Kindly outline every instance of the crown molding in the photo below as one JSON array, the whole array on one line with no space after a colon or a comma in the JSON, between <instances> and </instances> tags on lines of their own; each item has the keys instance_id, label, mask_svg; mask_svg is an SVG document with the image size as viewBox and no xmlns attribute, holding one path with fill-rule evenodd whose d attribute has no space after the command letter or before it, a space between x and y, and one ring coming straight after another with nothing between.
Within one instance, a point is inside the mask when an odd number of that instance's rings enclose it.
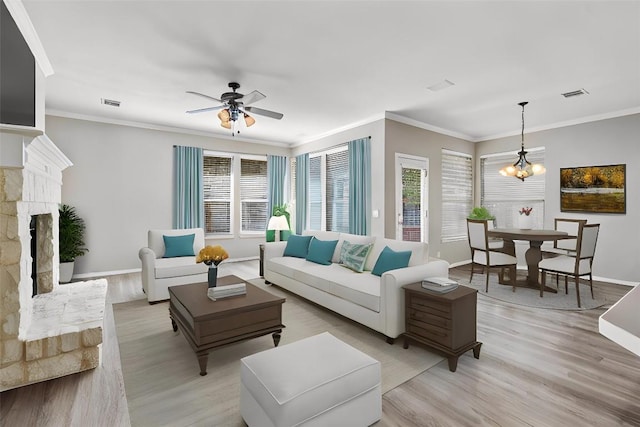
<instances>
[{"instance_id":1,"label":"crown molding","mask_svg":"<svg viewBox=\"0 0 640 427\"><path fill-rule=\"evenodd\" d=\"M292 148L300 146L308 143L317 141L324 138L334 135L362 126L384 119L384 114L377 114L367 118L351 123L347 125L336 128L324 133L318 134L312 137L307 138L291 145Z\"/></svg>"},{"instance_id":2,"label":"crown molding","mask_svg":"<svg viewBox=\"0 0 640 427\"><path fill-rule=\"evenodd\" d=\"M45 77L55 74L53 68L47 56L43 46L39 38L24 6L21 0L3 0L13 19L30 49L38 65L42 71Z\"/></svg>"},{"instance_id":3,"label":"crown molding","mask_svg":"<svg viewBox=\"0 0 640 427\"><path fill-rule=\"evenodd\" d=\"M435 132L441 134L446 135L460 139L468 141L473 141L472 137L463 133L457 132L442 128L399 115L391 112L385 112L385 118L401 123L409 125L415 127Z\"/></svg>"},{"instance_id":4,"label":"crown molding","mask_svg":"<svg viewBox=\"0 0 640 427\"><path fill-rule=\"evenodd\" d=\"M150 124L141 122L114 119L97 116L74 113L53 109L47 109L45 114L51 116L89 121L108 124L120 125L152 130L185 134L207 137L232 141L236 141L280 147L290 148L289 144L270 141L257 139L252 139L243 137L222 135L217 133L200 131L184 128Z\"/></svg>"},{"instance_id":5,"label":"crown molding","mask_svg":"<svg viewBox=\"0 0 640 427\"><path fill-rule=\"evenodd\" d=\"M583 117L581 118L534 127L527 128L526 134L571 126L604 120L636 114L640 114L640 107L635 107L633 108L607 113ZM470 142L479 142L486 141L519 135L522 133L518 130L479 138L471 139Z\"/></svg>"}]
</instances>

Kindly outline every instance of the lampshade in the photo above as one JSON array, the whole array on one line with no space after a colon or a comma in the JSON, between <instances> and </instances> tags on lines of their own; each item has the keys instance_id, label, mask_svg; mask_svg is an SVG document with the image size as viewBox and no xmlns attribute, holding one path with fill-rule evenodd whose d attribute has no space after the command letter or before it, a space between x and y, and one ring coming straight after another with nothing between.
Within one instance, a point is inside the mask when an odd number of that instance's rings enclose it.
<instances>
[{"instance_id":1,"label":"lampshade","mask_svg":"<svg viewBox=\"0 0 640 427\"><path fill-rule=\"evenodd\" d=\"M522 102L518 104L522 107L521 149L518 153L518 159L514 164L503 167L499 172L502 176L513 176L523 181L528 177L535 175L545 174L546 170L544 166L540 164L531 164L526 158L527 151L524 148L524 108L529 102Z\"/></svg>"},{"instance_id":2,"label":"lampshade","mask_svg":"<svg viewBox=\"0 0 640 427\"><path fill-rule=\"evenodd\" d=\"M278 231L283 230L289 230L289 225L287 221L286 216L282 215L280 216L272 216L269 220L267 227L267 230L274 230Z\"/></svg>"},{"instance_id":3,"label":"lampshade","mask_svg":"<svg viewBox=\"0 0 640 427\"><path fill-rule=\"evenodd\" d=\"M247 114L245 113L244 112L244 117L247 128L248 127L253 126L251 125L255 124L255 119Z\"/></svg>"},{"instance_id":4,"label":"lampshade","mask_svg":"<svg viewBox=\"0 0 640 427\"><path fill-rule=\"evenodd\" d=\"M227 129L231 129L231 122L229 121L222 121L221 124L221 126Z\"/></svg>"},{"instance_id":5,"label":"lampshade","mask_svg":"<svg viewBox=\"0 0 640 427\"><path fill-rule=\"evenodd\" d=\"M223 123L225 122L229 122L230 118L230 114L228 109L223 109L218 113L218 117Z\"/></svg>"}]
</instances>

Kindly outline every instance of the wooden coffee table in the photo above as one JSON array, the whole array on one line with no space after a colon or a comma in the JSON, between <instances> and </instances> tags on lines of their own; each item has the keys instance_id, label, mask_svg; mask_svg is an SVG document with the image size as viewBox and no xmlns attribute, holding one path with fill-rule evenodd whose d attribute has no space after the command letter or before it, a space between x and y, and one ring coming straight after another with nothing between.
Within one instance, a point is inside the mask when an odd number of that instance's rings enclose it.
<instances>
[{"instance_id":1,"label":"wooden coffee table","mask_svg":"<svg viewBox=\"0 0 640 427\"><path fill-rule=\"evenodd\" d=\"M236 296L213 301L207 297L208 283L201 283L169 287L170 303L169 311L174 332L180 330L195 352L200 368L200 375L206 375L209 350L229 344L272 333L274 345L278 345L284 325L282 323L282 306L285 300L242 280L235 276L218 277L217 285L226 285L246 282L246 295Z\"/></svg>"}]
</instances>

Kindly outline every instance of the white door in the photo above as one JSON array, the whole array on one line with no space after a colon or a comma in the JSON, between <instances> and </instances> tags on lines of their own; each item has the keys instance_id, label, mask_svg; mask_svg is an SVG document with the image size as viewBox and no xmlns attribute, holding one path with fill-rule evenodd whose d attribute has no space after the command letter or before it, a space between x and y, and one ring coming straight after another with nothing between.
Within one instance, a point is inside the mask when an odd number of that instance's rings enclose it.
<instances>
[{"instance_id":1,"label":"white door","mask_svg":"<svg viewBox=\"0 0 640 427\"><path fill-rule=\"evenodd\" d=\"M427 158L396 153L395 169L396 173L396 239L407 241L419 241L428 243L428 162Z\"/></svg>"}]
</instances>

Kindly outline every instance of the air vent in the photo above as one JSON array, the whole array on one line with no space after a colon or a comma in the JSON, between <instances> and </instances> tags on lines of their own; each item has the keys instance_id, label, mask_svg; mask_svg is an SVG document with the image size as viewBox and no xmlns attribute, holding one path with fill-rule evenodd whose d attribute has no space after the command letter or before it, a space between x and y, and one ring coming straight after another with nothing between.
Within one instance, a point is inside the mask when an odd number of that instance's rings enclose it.
<instances>
[{"instance_id":1,"label":"air vent","mask_svg":"<svg viewBox=\"0 0 640 427\"><path fill-rule=\"evenodd\" d=\"M589 94L589 92L584 89L581 89L577 90L564 93L562 93L562 97L563 96L566 98Z\"/></svg>"},{"instance_id":2,"label":"air vent","mask_svg":"<svg viewBox=\"0 0 640 427\"><path fill-rule=\"evenodd\" d=\"M101 101L102 104L115 107L119 107L120 105L120 101L113 100L109 99L102 98Z\"/></svg>"},{"instance_id":3,"label":"air vent","mask_svg":"<svg viewBox=\"0 0 640 427\"><path fill-rule=\"evenodd\" d=\"M444 80L428 87L428 89L434 92L442 90L452 86L456 84L446 79L444 79Z\"/></svg>"}]
</instances>

